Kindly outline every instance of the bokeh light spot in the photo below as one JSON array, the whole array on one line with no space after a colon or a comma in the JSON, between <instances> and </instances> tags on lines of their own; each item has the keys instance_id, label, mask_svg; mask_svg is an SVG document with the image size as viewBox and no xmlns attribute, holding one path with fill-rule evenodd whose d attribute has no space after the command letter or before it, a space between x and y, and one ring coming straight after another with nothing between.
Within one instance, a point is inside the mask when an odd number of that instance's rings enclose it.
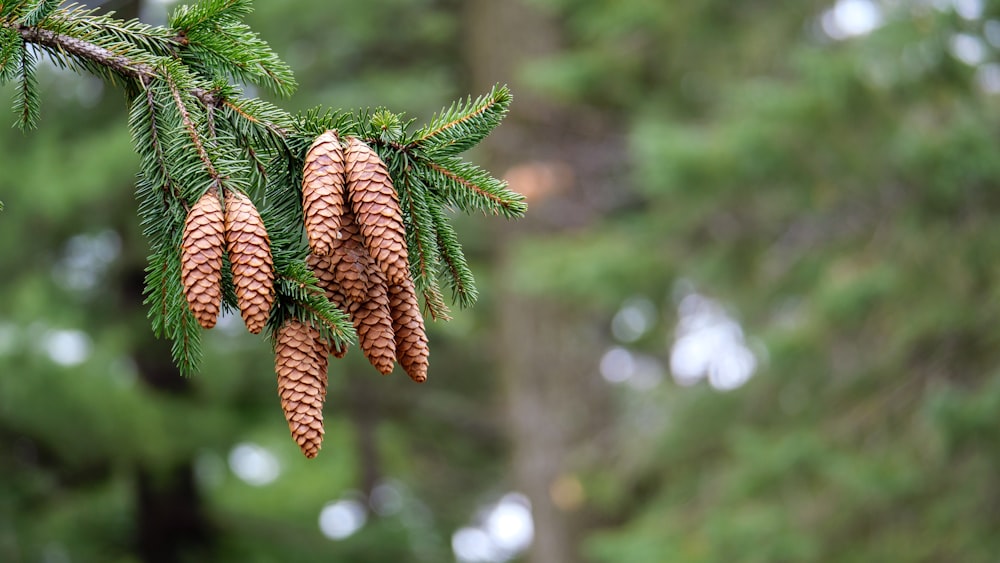
<instances>
[{"instance_id":1,"label":"bokeh light spot","mask_svg":"<svg viewBox=\"0 0 1000 563\"><path fill-rule=\"evenodd\" d=\"M364 526L367 520L367 511L361 503L352 499L344 499L333 502L327 503L320 512L319 525L321 532L327 537L334 540L342 540L352 535Z\"/></svg>"},{"instance_id":2,"label":"bokeh light spot","mask_svg":"<svg viewBox=\"0 0 1000 563\"><path fill-rule=\"evenodd\" d=\"M81 364L89 357L91 345L90 340L84 332L77 330L51 330L46 333L43 342L44 350L52 361L63 366L75 366Z\"/></svg>"},{"instance_id":3,"label":"bokeh light spot","mask_svg":"<svg viewBox=\"0 0 1000 563\"><path fill-rule=\"evenodd\" d=\"M280 465L276 457L267 449L252 443L239 443L231 451L229 457L229 465L234 474L243 481L254 486L262 486L270 483L277 479L281 471Z\"/></svg>"}]
</instances>

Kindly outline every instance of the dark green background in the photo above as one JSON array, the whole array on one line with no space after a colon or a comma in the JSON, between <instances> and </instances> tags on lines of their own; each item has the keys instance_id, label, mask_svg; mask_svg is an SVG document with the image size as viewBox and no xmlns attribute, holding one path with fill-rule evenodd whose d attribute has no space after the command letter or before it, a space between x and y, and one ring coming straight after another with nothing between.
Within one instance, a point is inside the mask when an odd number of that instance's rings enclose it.
<instances>
[{"instance_id":1,"label":"dark green background","mask_svg":"<svg viewBox=\"0 0 1000 563\"><path fill-rule=\"evenodd\" d=\"M202 374L182 380L171 366L166 345L153 339L140 302L146 244L139 234L132 191L137 162L129 142L124 98L95 79L44 69L40 129L0 134L0 557L0 561L451 561L453 533L482 523L483 512L512 490L528 495L534 519L534 544L519 558L533 563L709 561L994 561L1000 549L1000 294L1000 1L886 2L875 30L847 38L835 25L876 5L864 0L818 1L385 0L374 2L258 1L250 22L294 69L301 87L283 108L387 106L422 121L451 100L508 82L516 97L509 119L471 156L529 196L529 217L517 223L475 216L457 221L480 286L481 304L431 328L431 379L418 387L399 374L383 379L354 350L331 367L324 447L316 461L304 459L290 438L277 401L269 344L232 323L207 334ZM738 333L757 366L746 384L724 392L705 381L681 386L670 375L671 349L693 295ZM373 489L395 494L347 539L332 541L320 532L319 514L329 501L366 498ZM230 455L239 443L266 449L281 468L275 480L256 487L231 471ZM163 23L163 4L140 6L146 21ZM108 2L126 15L141 13L134 3ZM708 345L709 359L732 358ZM82 339L87 354L71 357Z\"/></svg>"}]
</instances>

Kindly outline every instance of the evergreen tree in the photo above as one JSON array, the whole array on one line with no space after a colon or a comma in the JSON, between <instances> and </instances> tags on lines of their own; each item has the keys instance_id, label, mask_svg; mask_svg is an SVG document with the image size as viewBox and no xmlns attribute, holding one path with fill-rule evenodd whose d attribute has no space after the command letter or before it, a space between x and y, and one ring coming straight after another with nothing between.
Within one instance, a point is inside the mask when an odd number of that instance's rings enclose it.
<instances>
[{"instance_id":1,"label":"evergreen tree","mask_svg":"<svg viewBox=\"0 0 1000 563\"><path fill-rule=\"evenodd\" d=\"M578 465L589 498L608 526L587 544L597 561L991 561L996 554L998 347L995 255L1000 183L997 88L997 2L673 3L546 1L569 25L571 50L531 68L537 84L551 95L614 112L629 125L633 200L609 212L601 225L582 236L528 240L517 255L520 286L611 310L633 295L643 296L662 307L667 324L635 341L608 342L627 351L636 372L648 358L670 365L670 343L683 332L678 301L693 290L719 301L758 345L756 375L740 388L724 392L705 384L670 384L639 392L620 386L621 409L611 451ZM842 20L847 6L870 10L861 31ZM703 340L706 355L726 355Z\"/></svg>"}]
</instances>

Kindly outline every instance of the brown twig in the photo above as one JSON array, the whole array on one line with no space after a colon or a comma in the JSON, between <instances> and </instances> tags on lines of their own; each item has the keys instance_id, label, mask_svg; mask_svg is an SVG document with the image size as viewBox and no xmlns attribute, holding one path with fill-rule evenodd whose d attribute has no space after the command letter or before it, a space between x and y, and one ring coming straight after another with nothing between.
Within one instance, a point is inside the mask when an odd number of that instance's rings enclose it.
<instances>
[{"instance_id":1,"label":"brown twig","mask_svg":"<svg viewBox=\"0 0 1000 563\"><path fill-rule=\"evenodd\" d=\"M72 55L95 62L111 69L124 77L148 84L149 80L160 78L161 74L149 65L115 53L107 49L84 40L37 27L19 26L17 29L23 39L27 42L59 50ZM206 105L217 103L216 94L208 90L200 88L193 88L190 93Z\"/></svg>"}]
</instances>

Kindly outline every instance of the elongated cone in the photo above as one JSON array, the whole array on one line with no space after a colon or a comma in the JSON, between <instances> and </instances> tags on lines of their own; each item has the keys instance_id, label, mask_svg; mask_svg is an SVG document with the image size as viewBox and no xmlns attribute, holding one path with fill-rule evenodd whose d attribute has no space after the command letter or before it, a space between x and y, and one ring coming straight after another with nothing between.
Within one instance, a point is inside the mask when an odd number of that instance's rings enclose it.
<instances>
[{"instance_id":1,"label":"elongated cone","mask_svg":"<svg viewBox=\"0 0 1000 563\"><path fill-rule=\"evenodd\" d=\"M345 155L348 198L361 232L364 243L369 253L390 282L398 283L409 276L408 254L403 221L398 198L385 164L374 150L357 138L350 138Z\"/></svg>"},{"instance_id":2,"label":"elongated cone","mask_svg":"<svg viewBox=\"0 0 1000 563\"><path fill-rule=\"evenodd\" d=\"M286 321L278 331L275 349L275 368L277 376L278 390L282 408L293 438L307 458L314 458L320 449L324 433L322 409L326 394L327 378L327 351L316 329L293 318Z\"/></svg>"},{"instance_id":3,"label":"elongated cone","mask_svg":"<svg viewBox=\"0 0 1000 563\"><path fill-rule=\"evenodd\" d=\"M224 219L222 206L215 189L210 189L193 206L186 219L181 248L181 276L187 302L202 328L211 329L216 323L221 303L221 284L224 243Z\"/></svg>"},{"instance_id":4,"label":"elongated cone","mask_svg":"<svg viewBox=\"0 0 1000 563\"><path fill-rule=\"evenodd\" d=\"M429 350L428 341L413 282L408 278L403 283L390 285L388 289L390 308L395 339L397 358L406 373L416 382L423 382L427 379Z\"/></svg>"},{"instance_id":5,"label":"elongated cone","mask_svg":"<svg viewBox=\"0 0 1000 563\"><path fill-rule=\"evenodd\" d=\"M369 274L377 282L372 284L367 300L363 302L348 302L348 310L357 333L359 345L370 363L381 373L387 375L393 371L395 360L396 350L386 282L383 273L375 271Z\"/></svg>"},{"instance_id":6,"label":"elongated cone","mask_svg":"<svg viewBox=\"0 0 1000 563\"><path fill-rule=\"evenodd\" d=\"M225 234L238 306L249 331L254 334L260 333L268 319L274 298L274 281L273 266L269 238L262 220L251 200L241 193L229 189L225 199Z\"/></svg>"},{"instance_id":7,"label":"elongated cone","mask_svg":"<svg viewBox=\"0 0 1000 563\"><path fill-rule=\"evenodd\" d=\"M345 172L344 151L335 131L330 130L317 137L307 152L304 163L302 191L305 228L312 252L321 256L329 254L339 235L341 220L345 207Z\"/></svg>"}]
</instances>

